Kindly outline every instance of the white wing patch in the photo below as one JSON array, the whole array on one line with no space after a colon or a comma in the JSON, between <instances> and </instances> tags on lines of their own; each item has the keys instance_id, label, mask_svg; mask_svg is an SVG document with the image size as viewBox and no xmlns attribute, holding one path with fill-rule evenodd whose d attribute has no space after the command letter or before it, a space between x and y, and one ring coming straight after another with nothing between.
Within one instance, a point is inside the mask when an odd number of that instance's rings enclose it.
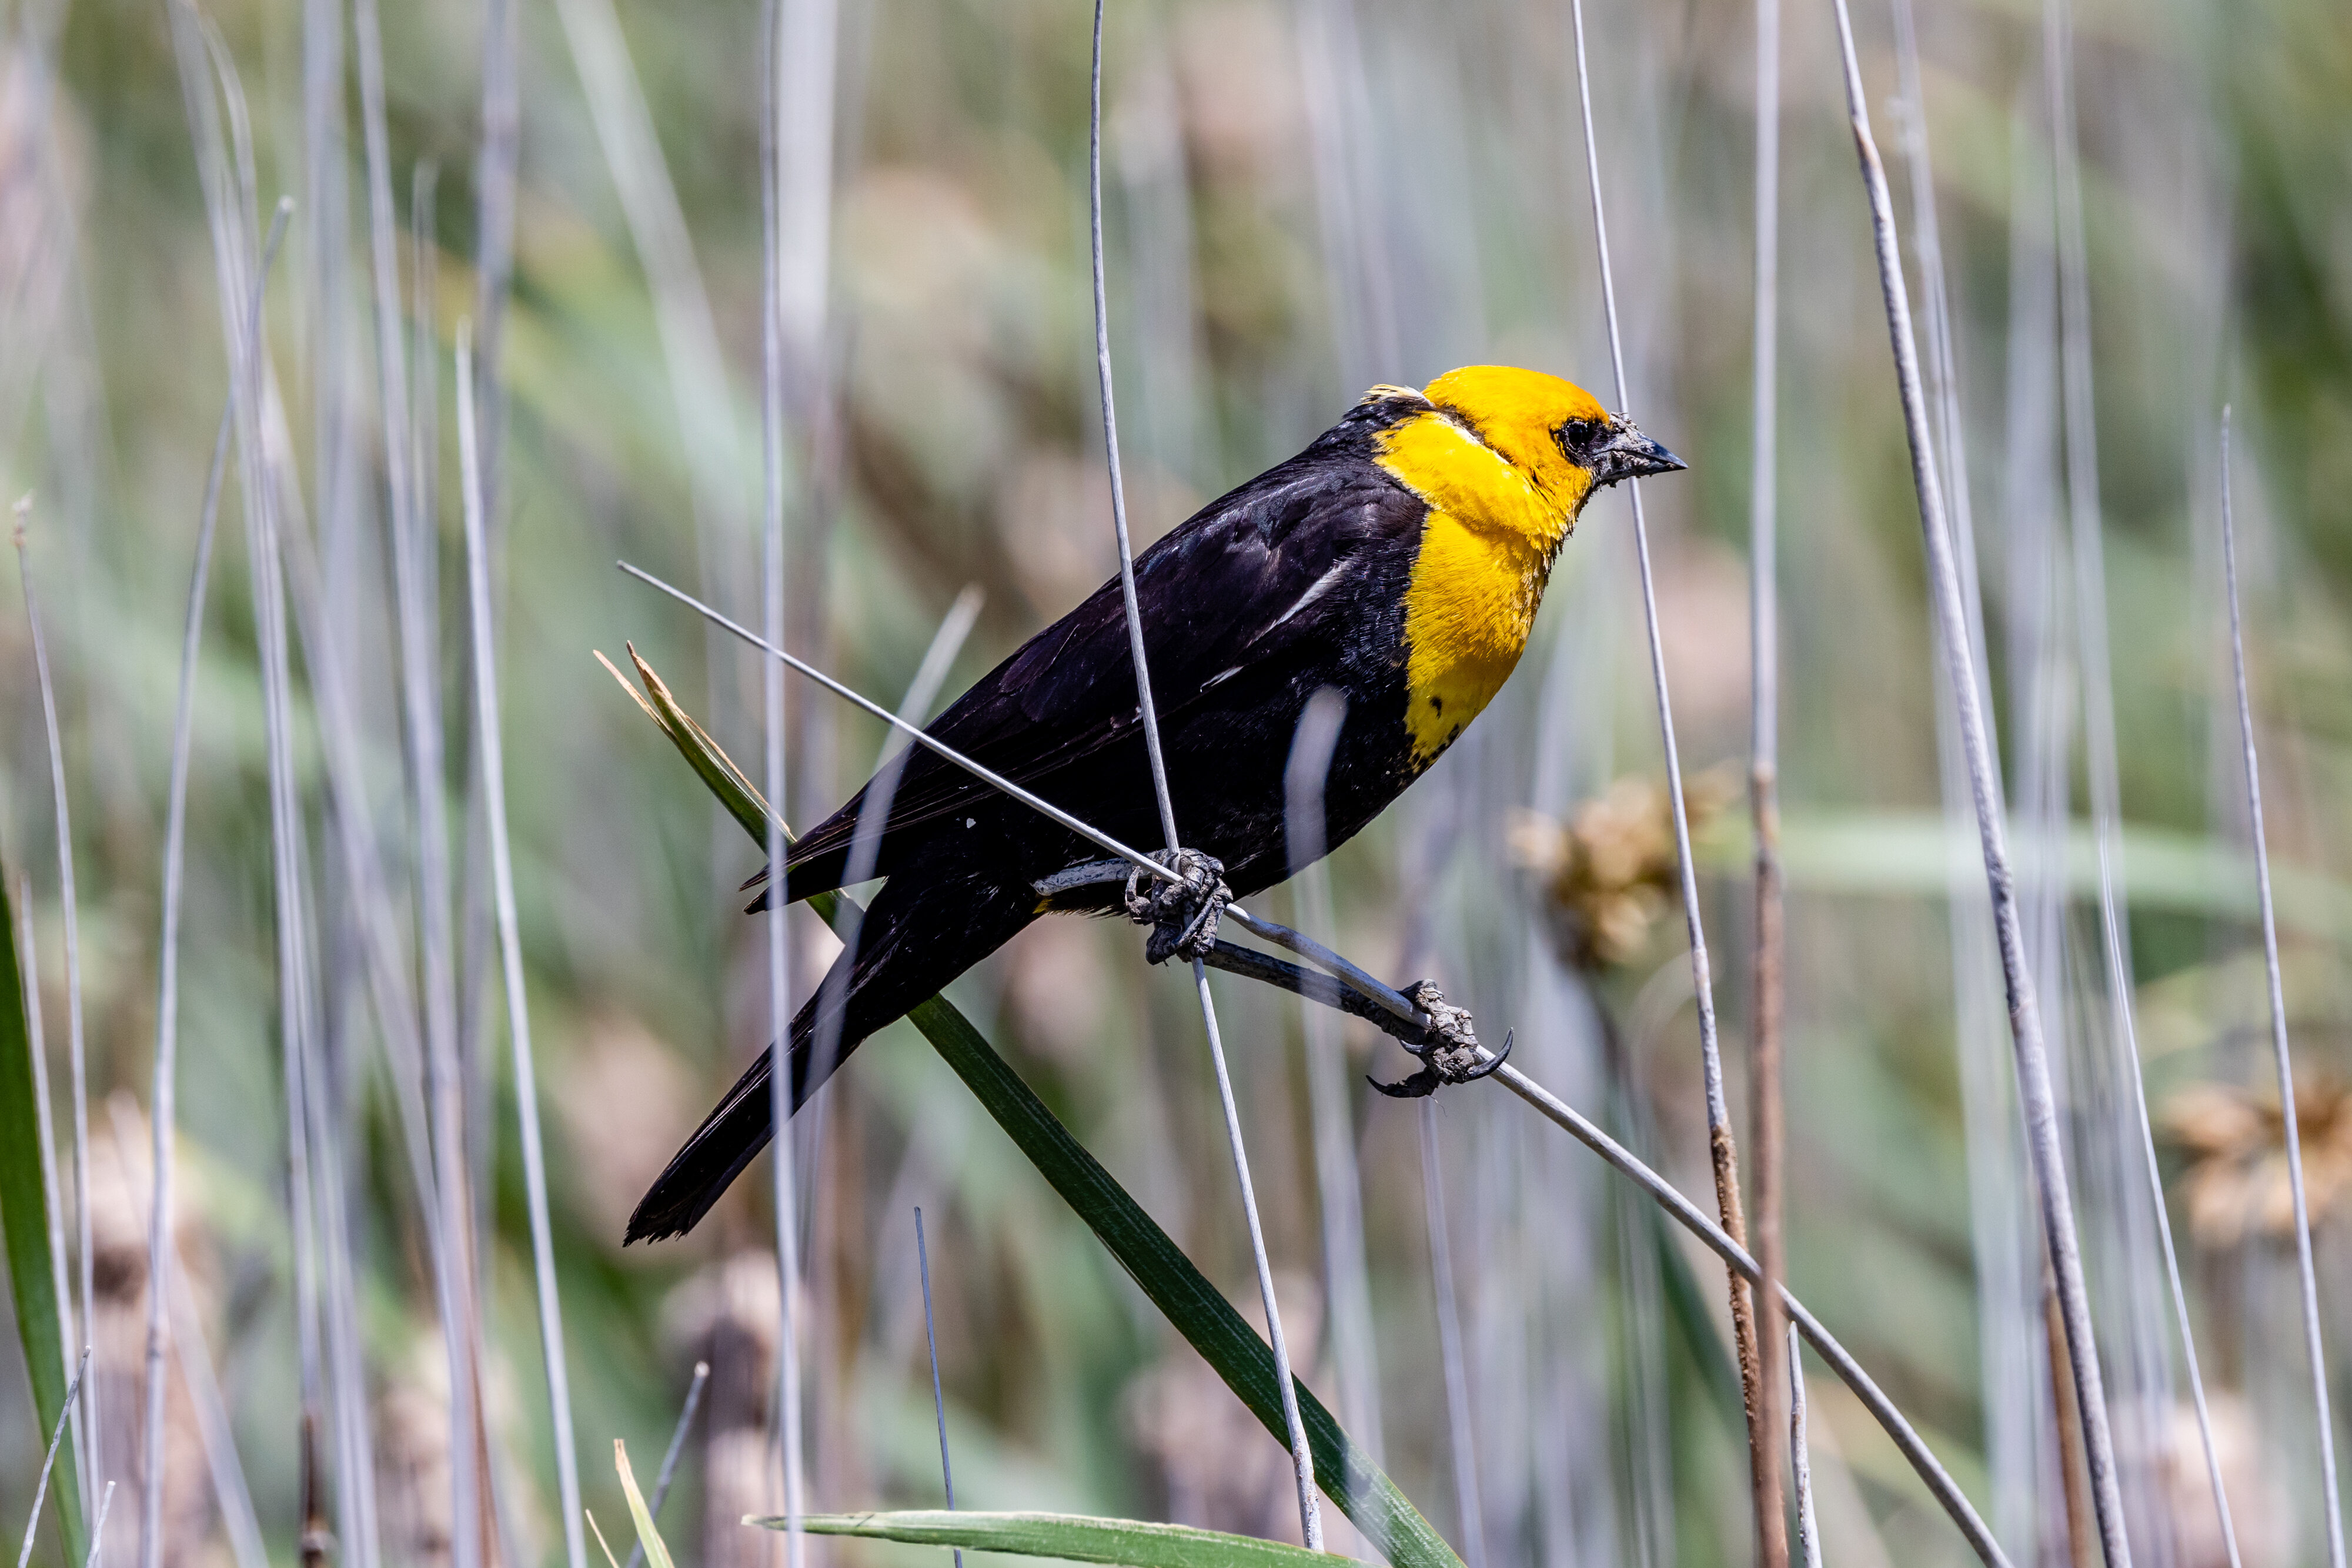
<instances>
[{"instance_id":1,"label":"white wing patch","mask_svg":"<svg viewBox=\"0 0 2352 1568\"><path fill-rule=\"evenodd\" d=\"M1348 570L1353 563L1351 559L1344 559L1332 566L1304 592L1302 596L1272 622L1267 631L1280 626L1305 610L1326 593Z\"/></svg>"}]
</instances>

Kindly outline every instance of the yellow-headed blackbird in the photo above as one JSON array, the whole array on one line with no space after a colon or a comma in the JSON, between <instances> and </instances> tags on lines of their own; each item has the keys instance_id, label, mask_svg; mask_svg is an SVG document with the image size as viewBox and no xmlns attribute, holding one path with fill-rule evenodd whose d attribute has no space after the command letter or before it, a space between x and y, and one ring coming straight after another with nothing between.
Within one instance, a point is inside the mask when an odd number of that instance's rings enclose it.
<instances>
[{"instance_id":1,"label":"yellow-headed blackbird","mask_svg":"<svg viewBox=\"0 0 2352 1568\"><path fill-rule=\"evenodd\" d=\"M1429 767L1494 696L1522 655L1553 559L1590 496L1613 482L1685 465L1567 381L1518 369L1469 366L1417 391L1381 385L1303 452L1210 505L1137 558L1136 586L1175 818L1186 844L1217 859L1235 896L1250 896L1288 875L1284 769L1304 705L1320 686L1337 687L1349 700L1326 788L1327 843L1343 844ZM820 1005L839 1011L835 1061L1048 912L1118 910L1124 890L1116 879L1041 894L1040 881L1102 856L1097 846L920 748L906 766L879 841L878 874L887 879L866 918L858 944L793 1020L790 1047L795 1109L835 1063L810 1064ZM1161 841L1119 584L1115 579L997 666L929 727L936 737L1123 841L1149 848ZM688 1230L772 1137L771 1053L764 1051L658 1177L630 1219L630 1240ZM842 884L865 791L801 839L786 858L786 890L793 902Z\"/></svg>"}]
</instances>

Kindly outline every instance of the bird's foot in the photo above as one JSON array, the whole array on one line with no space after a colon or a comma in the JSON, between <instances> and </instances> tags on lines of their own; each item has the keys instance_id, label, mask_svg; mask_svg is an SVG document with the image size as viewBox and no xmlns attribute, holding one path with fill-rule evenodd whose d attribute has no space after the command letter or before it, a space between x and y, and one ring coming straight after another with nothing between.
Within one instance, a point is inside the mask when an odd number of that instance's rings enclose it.
<instances>
[{"instance_id":1,"label":"bird's foot","mask_svg":"<svg viewBox=\"0 0 2352 1568\"><path fill-rule=\"evenodd\" d=\"M1423 979L1401 993L1432 1019L1422 1042L1399 1040L1400 1045L1423 1063L1416 1071L1394 1084L1368 1079L1373 1088L1392 1098L1422 1098L1432 1094L1442 1085L1472 1082L1496 1072L1509 1056L1516 1036L1508 1030L1500 1051L1489 1057L1476 1040L1470 1011L1446 1003L1441 991L1432 980Z\"/></svg>"},{"instance_id":2,"label":"bird's foot","mask_svg":"<svg viewBox=\"0 0 2352 1568\"><path fill-rule=\"evenodd\" d=\"M1140 868L1128 877L1123 902L1129 919L1152 928L1146 947L1147 961L1156 966L1172 956L1202 960L1214 948L1221 915L1234 895L1223 879L1223 863L1201 852L1181 848L1154 854L1153 858L1180 874L1181 882L1153 878L1147 887Z\"/></svg>"}]
</instances>

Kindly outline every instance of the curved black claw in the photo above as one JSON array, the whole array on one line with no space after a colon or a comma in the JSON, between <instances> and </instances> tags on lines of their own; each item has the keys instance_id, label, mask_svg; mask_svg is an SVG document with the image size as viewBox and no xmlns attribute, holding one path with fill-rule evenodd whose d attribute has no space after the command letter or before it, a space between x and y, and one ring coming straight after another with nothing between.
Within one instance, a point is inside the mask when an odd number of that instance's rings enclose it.
<instances>
[{"instance_id":1,"label":"curved black claw","mask_svg":"<svg viewBox=\"0 0 2352 1568\"><path fill-rule=\"evenodd\" d=\"M1464 1083L1475 1082L1492 1075L1503 1066L1511 1053L1515 1041L1515 1030L1507 1030L1506 1039L1497 1051L1465 1074L1446 1080L1452 1082Z\"/></svg>"},{"instance_id":2,"label":"curved black claw","mask_svg":"<svg viewBox=\"0 0 2352 1568\"><path fill-rule=\"evenodd\" d=\"M1372 1088L1392 1098L1424 1098L1433 1093L1440 1085L1473 1082L1495 1073L1507 1059L1515 1040L1515 1031L1507 1031L1500 1051L1490 1055L1478 1045L1470 1012L1445 1003L1443 993L1432 980L1423 979L1402 993L1432 1020L1419 1042L1400 1039L1399 1044L1423 1063L1416 1071L1392 1085L1367 1078Z\"/></svg>"},{"instance_id":3,"label":"curved black claw","mask_svg":"<svg viewBox=\"0 0 2352 1568\"><path fill-rule=\"evenodd\" d=\"M1393 1083L1384 1083L1368 1074L1366 1080L1370 1087L1388 1097L1399 1099L1424 1098L1433 1095L1443 1081L1434 1070L1425 1065L1404 1079Z\"/></svg>"}]
</instances>

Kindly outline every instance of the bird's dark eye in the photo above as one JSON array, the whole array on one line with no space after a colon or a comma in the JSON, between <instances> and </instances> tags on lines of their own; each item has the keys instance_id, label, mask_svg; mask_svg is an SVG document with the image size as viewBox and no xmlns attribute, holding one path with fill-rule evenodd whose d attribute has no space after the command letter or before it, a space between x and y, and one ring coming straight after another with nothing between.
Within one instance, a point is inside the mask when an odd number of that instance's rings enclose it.
<instances>
[{"instance_id":1,"label":"bird's dark eye","mask_svg":"<svg viewBox=\"0 0 2352 1568\"><path fill-rule=\"evenodd\" d=\"M1593 447L1604 434L1606 427L1603 420L1574 417L1555 429L1555 438L1564 455L1581 465L1586 462Z\"/></svg>"}]
</instances>

